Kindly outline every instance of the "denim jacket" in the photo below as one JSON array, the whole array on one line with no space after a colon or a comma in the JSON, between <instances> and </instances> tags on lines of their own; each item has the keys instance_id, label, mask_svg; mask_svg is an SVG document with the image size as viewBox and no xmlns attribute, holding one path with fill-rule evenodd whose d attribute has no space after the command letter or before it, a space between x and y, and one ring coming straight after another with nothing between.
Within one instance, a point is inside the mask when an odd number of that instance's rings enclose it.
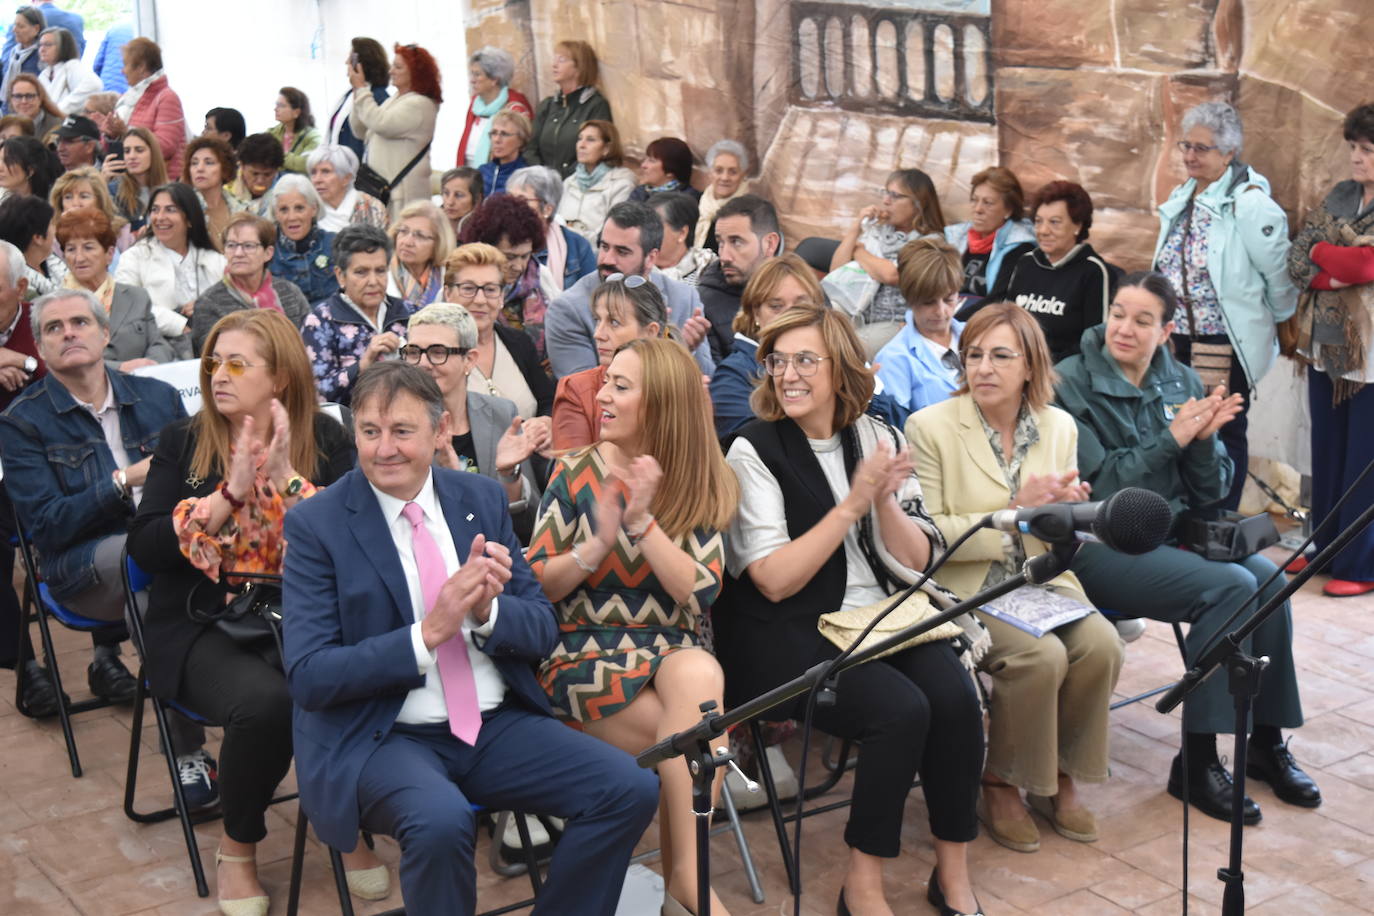
<instances>
[{"instance_id":1,"label":"denim jacket","mask_svg":"<svg viewBox=\"0 0 1374 916\"><path fill-rule=\"evenodd\" d=\"M111 476L117 467L99 422L50 374L23 391L0 417L0 452L3 456L5 487L39 555L42 575L57 600L64 600L98 584L93 562L98 541L126 531L133 505L119 496ZM107 370L127 455L131 464L152 455L163 427L186 414L178 391L166 382Z\"/></svg>"},{"instance_id":2,"label":"denim jacket","mask_svg":"<svg viewBox=\"0 0 1374 916\"><path fill-rule=\"evenodd\" d=\"M305 238L299 242L292 241L278 231L273 257L269 265L269 271L275 277L292 282L304 293L308 302L313 305L335 294L339 289L332 262L332 245L335 233L325 231L316 224Z\"/></svg>"}]
</instances>

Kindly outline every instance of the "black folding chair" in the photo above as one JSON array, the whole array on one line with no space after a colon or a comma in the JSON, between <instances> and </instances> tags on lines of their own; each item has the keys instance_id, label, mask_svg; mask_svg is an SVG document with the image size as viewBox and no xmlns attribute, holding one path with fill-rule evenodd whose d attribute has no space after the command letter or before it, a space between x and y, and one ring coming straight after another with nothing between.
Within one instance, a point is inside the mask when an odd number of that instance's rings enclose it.
<instances>
[{"instance_id":1,"label":"black folding chair","mask_svg":"<svg viewBox=\"0 0 1374 916\"><path fill-rule=\"evenodd\" d=\"M63 733L73 777L80 777L83 773L71 723L72 715L112 705L111 701L99 696L72 703L64 691L48 618L52 617L66 628L81 632L122 632L122 621L95 620L76 614L53 597L46 583L42 582L37 562L23 522L15 508L14 519L17 545L25 571L26 584L23 605L20 616L19 645L23 645L32 619L36 618L39 626L43 655L57 695L58 716ZM32 713L22 699L27 681L26 666L20 661L16 666L16 706L22 714L32 717Z\"/></svg>"},{"instance_id":2,"label":"black folding chair","mask_svg":"<svg viewBox=\"0 0 1374 916\"><path fill-rule=\"evenodd\" d=\"M1113 702L1108 708L1112 711L1150 698L1160 694L1172 688L1176 682L1171 682L1139 694ZM1187 660L1185 637L1181 624L1176 621L1171 624L1180 654L1186 666ZM1109 609L1100 609L1100 613L1110 622L1114 623L1119 620L1136 619L1127 615L1123 615Z\"/></svg>"},{"instance_id":3,"label":"black folding chair","mask_svg":"<svg viewBox=\"0 0 1374 916\"><path fill-rule=\"evenodd\" d=\"M171 743L167 720L168 711L173 710L203 726L214 726L218 724L177 703L149 694L143 668L146 657L141 615L138 608L136 594L146 589L152 580L128 557L126 549L122 566L126 611L131 637L140 660L137 694L134 707L123 810L127 817L138 823L159 823L175 816L180 820L184 839L199 897L206 897L210 894L193 826L219 819L221 814L217 807L195 812L188 809L176 764L176 753ZM138 769L141 753L141 734L145 699L151 699L161 747L167 765L173 798L173 806L150 812L139 812L135 808ZM275 804L298 798L295 792L275 796L270 803Z\"/></svg>"}]
</instances>

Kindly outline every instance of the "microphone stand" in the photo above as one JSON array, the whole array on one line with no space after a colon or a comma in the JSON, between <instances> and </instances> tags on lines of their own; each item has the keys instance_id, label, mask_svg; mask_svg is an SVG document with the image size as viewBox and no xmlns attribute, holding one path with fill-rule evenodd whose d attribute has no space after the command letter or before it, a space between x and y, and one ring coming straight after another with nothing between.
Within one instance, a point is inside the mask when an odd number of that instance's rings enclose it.
<instances>
[{"instance_id":1,"label":"microphone stand","mask_svg":"<svg viewBox=\"0 0 1374 916\"><path fill-rule=\"evenodd\" d=\"M821 683L911 639L1026 584L1044 584L1066 570L1079 548L1078 540L1050 545L1048 552L1027 561L1020 572L965 601L958 602L942 612L852 654L835 667L833 660L823 661L806 670L803 674L723 714L715 711L715 700L701 703L702 719L695 725L667 737L636 755L637 764L648 769L674 757L685 756L692 779L693 812L696 826L698 916L710 915L709 819L712 812L711 791L716 769L734 765L734 758L725 746L713 752L709 744L729 729L817 688Z\"/></svg>"},{"instance_id":2,"label":"microphone stand","mask_svg":"<svg viewBox=\"0 0 1374 916\"><path fill-rule=\"evenodd\" d=\"M1259 692L1262 675L1269 662L1269 657L1254 658L1243 650L1242 643L1312 577L1374 520L1373 503L1300 571L1294 575L1278 593L1257 610L1238 628L1217 641L1156 704L1157 711L1168 714L1224 664L1228 678L1228 690L1233 698L1236 712L1233 759L1233 788L1228 865L1216 873L1224 886L1222 916L1240 916L1245 910L1243 859L1243 804L1245 793L1249 716L1253 699Z\"/></svg>"}]
</instances>

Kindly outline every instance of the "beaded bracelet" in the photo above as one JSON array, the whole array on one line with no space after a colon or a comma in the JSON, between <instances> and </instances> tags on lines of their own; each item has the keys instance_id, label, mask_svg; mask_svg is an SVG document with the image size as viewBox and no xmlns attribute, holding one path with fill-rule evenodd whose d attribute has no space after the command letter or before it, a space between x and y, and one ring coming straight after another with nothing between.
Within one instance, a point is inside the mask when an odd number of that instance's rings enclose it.
<instances>
[{"instance_id":1,"label":"beaded bracelet","mask_svg":"<svg viewBox=\"0 0 1374 916\"><path fill-rule=\"evenodd\" d=\"M232 511L239 511L245 507L246 502L233 497L229 491L227 481L221 482L218 490L229 504Z\"/></svg>"}]
</instances>

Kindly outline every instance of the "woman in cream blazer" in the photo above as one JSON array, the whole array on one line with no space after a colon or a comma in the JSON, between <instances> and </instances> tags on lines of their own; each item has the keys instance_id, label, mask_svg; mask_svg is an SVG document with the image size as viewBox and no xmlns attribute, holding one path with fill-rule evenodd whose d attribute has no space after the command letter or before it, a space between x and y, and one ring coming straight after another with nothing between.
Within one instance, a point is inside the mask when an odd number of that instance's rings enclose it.
<instances>
[{"instance_id":1,"label":"woman in cream blazer","mask_svg":"<svg viewBox=\"0 0 1374 916\"><path fill-rule=\"evenodd\" d=\"M1034 318L1011 302L985 307L967 325L959 341L965 381L952 397L915 413L905 425L930 514L949 544L988 513L1008 507L1086 500L1087 488L1076 480L1077 426L1068 413L1050 405L1053 376L1047 344ZM994 840L1018 851L1031 852L1039 847L1039 832L1018 794L1024 788L1032 808L1046 816L1057 833L1086 843L1096 839L1095 818L1077 799L1075 782L1103 782L1108 774L1107 734L1109 702L1124 655L1116 630L1096 611L1037 637L979 610L993 643L981 666L994 678L981 816ZM1018 564L1047 550L1038 539L986 530L971 537L939 571L939 580L963 599L1010 576ZM1047 588L1089 605L1078 580L1068 571L1050 582Z\"/></svg>"}]
</instances>

